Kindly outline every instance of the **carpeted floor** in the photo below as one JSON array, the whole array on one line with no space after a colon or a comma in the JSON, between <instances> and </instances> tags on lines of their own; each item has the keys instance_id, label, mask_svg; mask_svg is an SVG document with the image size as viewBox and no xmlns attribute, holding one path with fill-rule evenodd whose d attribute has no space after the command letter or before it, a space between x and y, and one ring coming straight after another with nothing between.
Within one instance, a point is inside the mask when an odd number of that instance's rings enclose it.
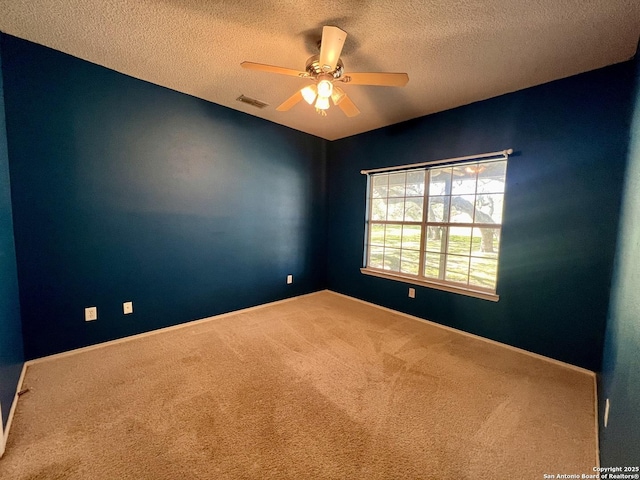
<instances>
[{"instance_id":1,"label":"carpeted floor","mask_svg":"<svg viewBox=\"0 0 640 480\"><path fill-rule=\"evenodd\" d=\"M545 474L590 474L595 463L594 381L590 375L327 292L321 292L282 303L31 365L27 370L24 386L32 390L20 399L0 471L1 479L394 479L541 479Z\"/></svg>"}]
</instances>

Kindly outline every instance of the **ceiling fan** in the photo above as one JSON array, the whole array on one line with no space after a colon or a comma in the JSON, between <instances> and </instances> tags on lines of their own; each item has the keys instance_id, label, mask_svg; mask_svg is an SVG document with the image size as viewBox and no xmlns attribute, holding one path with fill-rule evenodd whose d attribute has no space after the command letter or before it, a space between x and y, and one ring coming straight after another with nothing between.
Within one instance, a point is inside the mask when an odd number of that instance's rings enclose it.
<instances>
[{"instance_id":1,"label":"ceiling fan","mask_svg":"<svg viewBox=\"0 0 640 480\"><path fill-rule=\"evenodd\" d=\"M303 99L311 105L315 103L316 112L325 115L330 106L329 99L349 117L357 116L360 111L337 83L360 85L391 86L405 86L409 79L407 73L354 73L344 74L344 65L340 58L347 33L335 26L324 26L320 45L320 53L309 58L304 72L287 68L245 61L241 63L242 68L299 77L313 80L312 84L302 88L276 108L277 111L287 111Z\"/></svg>"}]
</instances>

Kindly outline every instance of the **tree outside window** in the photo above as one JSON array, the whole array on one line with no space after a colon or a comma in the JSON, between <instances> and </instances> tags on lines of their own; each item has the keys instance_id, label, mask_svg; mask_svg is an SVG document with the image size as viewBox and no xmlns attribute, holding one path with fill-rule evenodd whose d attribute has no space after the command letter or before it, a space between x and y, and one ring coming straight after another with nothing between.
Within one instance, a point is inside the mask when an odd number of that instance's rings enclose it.
<instances>
[{"instance_id":1,"label":"tree outside window","mask_svg":"<svg viewBox=\"0 0 640 480\"><path fill-rule=\"evenodd\" d=\"M366 268L431 282L450 284L470 289L495 293L498 274L498 263L507 160L468 163L449 166L372 174L370 178Z\"/></svg>"}]
</instances>

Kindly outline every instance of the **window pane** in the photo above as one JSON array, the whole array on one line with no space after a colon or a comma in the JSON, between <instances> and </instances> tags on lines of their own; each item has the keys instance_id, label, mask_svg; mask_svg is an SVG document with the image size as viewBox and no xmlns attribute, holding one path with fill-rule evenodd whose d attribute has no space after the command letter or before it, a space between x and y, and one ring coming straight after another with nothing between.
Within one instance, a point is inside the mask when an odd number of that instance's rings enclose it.
<instances>
[{"instance_id":1,"label":"window pane","mask_svg":"<svg viewBox=\"0 0 640 480\"><path fill-rule=\"evenodd\" d=\"M401 272L414 275L418 275L419 271L419 251L407 250L402 250L401 265Z\"/></svg>"},{"instance_id":2,"label":"window pane","mask_svg":"<svg viewBox=\"0 0 640 480\"><path fill-rule=\"evenodd\" d=\"M392 221L402 221L404 216L404 198L388 198L388 213L387 220Z\"/></svg>"},{"instance_id":3,"label":"window pane","mask_svg":"<svg viewBox=\"0 0 640 480\"><path fill-rule=\"evenodd\" d=\"M453 195L474 194L476 190L476 179L477 175L473 165L469 165L465 166L461 166L453 167L452 172L452 181L451 194Z\"/></svg>"},{"instance_id":4,"label":"window pane","mask_svg":"<svg viewBox=\"0 0 640 480\"><path fill-rule=\"evenodd\" d=\"M460 255L470 255L472 227L451 227L450 232L447 252Z\"/></svg>"},{"instance_id":5,"label":"window pane","mask_svg":"<svg viewBox=\"0 0 640 480\"><path fill-rule=\"evenodd\" d=\"M417 262L410 262L403 259L402 258L401 269L401 273L404 273L414 275L418 275L419 271L419 263Z\"/></svg>"},{"instance_id":6,"label":"window pane","mask_svg":"<svg viewBox=\"0 0 640 480\"><path fill-rule=\"evenodd\" d=\"M429 184L429 195L431 196L450 195L451 191L451 167L447 167L443 168L433 169L429 172L430 183Z\"/></svg>"},{"instance_id":7,"label":"window pane","mask_svg":"<svg viewBox=\"0 0 640 480\"><path fill-rule=\"evenodd\" d=\"M411 171L407 172L406 187L406 196L418 196L422 197L424 195L425 171L423 170L416 171Z\"/></svg>"},{"instance_id":8,"label":"window pane","mask_svg":"<svg viewBox=\"0 0 640 480\"><path fill-rule=\"evenodd\" d=\"M404 217L405 221L415 221L422 222L423 204L423 197L410 197L405 199L405 206L404 204L405 212Z\"/></svg>"},{"instance_id":9,"label":"window pane","mask_svg":"<svg viewBox=\"0 0 640 480\"><path fill-rule=\"evenodd\" d=\"M461 283L468 283L469 257L450 255L447 258L446 272L445 279L449 281Z\"/></svg>"},{"instance_id":10,"label":"window pane","mask_svg":"<svg viewBox=\"0 0 640 480\"><path fill-rule=\"evenodd\" d=\"M398 173L389 174L389 197L405 197L405 190L406 172L400 172Z\"/></svg>"},{"instance_id":11,"label":"window pane","mask_svg":"<svg viewBox=\"0 0 640 480\"><path fill-rule=\"evenodd\" d=\"M439 279L443 279L444 266L444 262L445 256L441 254L431 253L425 253L425 264L424 273L425 277Z\"/></svg>"},{"instance_id":12,"label":"window pane","mask_svg":"<svg viewBox=\"0 0 640 480\"><path fill-rule=\"evenodd\" d=\"M373 245L377 245L384 246L385 229L385 225L377 224L370 224L370 243Z\"/></svg>"},{"instance_id":13,"label":"window pane","mask_svg":"<svg viewBox=\"0 0 640 480\"><path fill-rule=\"evenodd\" d=\"M392 247L401 247L401 239L402 225L397 225L387 224L386 227L385 246Z\"/></svg>"},{"instance_id":14,"label":"window pane","mask_svg":"<svg viewBox=\"0 0 640 480\"><path fill-rule=\"evenodd\" d=\"M449 205L450 197L442 196L436 197L429 197L429 209L428 222L447 222L449 213Z\"/></svg>"},{"instance_id":15,"label":"window pane","mask_svg":"<svg viewBox=\"0 0 640 480\"><path fill-rule=\"evenodd\" d=\"M384 174L382 175L376 175L372 176L372 194L373 198L382 198L387 197L388 193L388 174Z\"/></svg>"},{"instance_id":16,"label":"window pane","mask_svg":"<svg viewBox=\"0 0 640 480\"><path fill-rule=\"evenodd\" d=\"M368 221L367 266L410 276L423 275L427 278L495 292L497 275L505 185L506 160L462 163L434 168L390 172L371 175Z\"/></svg>"},{"instance_id":17,"label":"window pane","mask_svg":"<svg viewBox=\"0 0 640 480\"><path fill-rule=\"evenodd\" d=\"M415 250L410 250L402 249L402 261L412 262L417 264L419 262L420 256L420 252Z\"/></svg>"},{"instance_id":18,"label":"window pane","mask_svg":"<svg viewBox=\"0 0 640 480\"><path fill-rule=\"evenodd\" d=\"M400 254L401 250L398 248L391 248L385 247L384 252L384 270L399 271L400 263Z\"/></svg>"},{"instance_id":19,"label":"window pane","mask_svg":"<svg viewBox=\"0 0 640 480\"><path fill-rule=\"evenodd\" d=\"M402 233L402 249L411 249L419 251L420 250L421 230L421 226L417 225L404 225Z\"/></svg>"},{"instance_id":20,"label":"window pane","mask_svg":"<svg viewBox=\"0 0 640 480\"><path fill-rule=\"evenodd\" d=\"M500 244L500 228L473 228L473 241L471 255L473 256L489 258L497 258L498 256Z\"/></svg>"},{"instance_id":21,"label":"window pane","mask_svg":"<svg viewBox=\"0 0 640 480\"><path fill-rule=\"evenodd\" d=\"M506 168L507 161L502 161L500 162L495 162L480 164L478 167L478 185L477 189L478 193L502 193L504 192Z\"/></svg>"},{"instance_id":22,"label":"window pane","mask_svg":"<svg viewBox=\"0 0 640 480\"><path fill-rule=\"evenodd\" d=\"M462 195L460 196L451 197L451 208L450 221L457 223L473 223L475 195Z\"/></svg>"},{"instance_id":23,"label":"window pane","mask_svg":"<svg viewBox=\"0 0 640 480\"><path fill-rule=\"evenodd\" d=\"M387 210L387 199L373 199L371 203L371 220L386 220Z\"/></svg>"},{"instance_id":24,"label":"window pane","mask_svg":"<svg viewBox=\"0 0 640 480\"><path fill-rule=\"evenodd\" d=\"M493 289L496 287L497 271L497 260L482 258L471 258L471 267L469 283L471 285Z\"/></svg>"},{"instance_id":25,"label":"window pane","mask_svg":"<svg viewBox=\"0 0 640 480\"><path fill-rule=\"evenodd\" d=\"M369 249L369 258L367 266L375 268L383 268L383 261L384 247L370 246Z\"/></svg>"},{"instance_id":26,"label":"window pane","mask_svg":"<svg viewBox=\"0 0 640 480\"><path fill-rule=\"evenodd\" d=\"M494 223L501 224L502 218L503 194L483 194L476 197L476 206L475 223Z\"/></svg>"},{"instance_id":27,"label":"window pane","mask_svg":"<svg viewBox=\"0 0 640 480\"><path fill-rule=\"evenodd\" d=\"M427 229L426 250L430 252L435 252L444 253L446 244L447 227L428 226Z\"/></svg>"}]
</instances>

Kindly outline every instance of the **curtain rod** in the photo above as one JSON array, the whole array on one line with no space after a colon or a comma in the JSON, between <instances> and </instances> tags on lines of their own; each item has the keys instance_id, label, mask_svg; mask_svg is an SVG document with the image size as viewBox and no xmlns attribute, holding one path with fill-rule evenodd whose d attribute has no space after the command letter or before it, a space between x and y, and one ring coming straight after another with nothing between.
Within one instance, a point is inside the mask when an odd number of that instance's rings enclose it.
<instances>
[{"instance_id":1,"label":"curtain rod","mask_svg":"<svg viewBox=\"0 0 640 480\"><path fill-rule=\"evenodd\" d=\"M361 174L369 175L370 174L388 171L418 168L425 166L447 163L466 160L490 158L491 157L497 157L501 156L507 159L509 155L513 153L513 149L509 149L505 150L481 154L459 157L437 160L426 162L389 167L366 170L361 170Z\"/></svg>"}]
</instances>

